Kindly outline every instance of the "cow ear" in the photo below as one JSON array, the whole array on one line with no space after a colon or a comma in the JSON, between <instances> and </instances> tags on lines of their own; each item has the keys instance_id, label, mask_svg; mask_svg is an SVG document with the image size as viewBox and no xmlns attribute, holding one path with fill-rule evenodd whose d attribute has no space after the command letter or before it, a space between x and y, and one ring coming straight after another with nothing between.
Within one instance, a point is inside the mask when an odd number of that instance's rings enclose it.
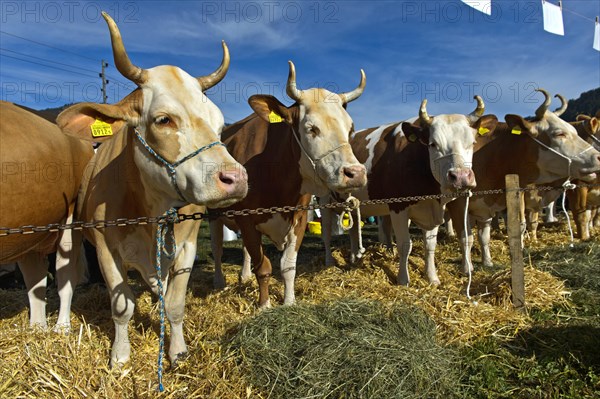
<instances>
[{"instance_id":1,"label":"cow ear","mask_svg":"<svg viewBox=\"0 0 600 399\"><path fill-rule=\"evenodd\" d=\"M418 141L427 146L429 142L429 129L427 128L424 129L418 126L412 124L408 122L402 122L401 129L409 142L416 142Z\"/></svg>"},{"instance_id":2,"label":"cow ear","mask_svg":"<svg viewBox=\"0 0 600 399\"><path fill-rule=\"evenodd\" d=\"M248 103L258 116L269 123L279 123L284 122L288 124L292 124L292 118L289 109L276 98L270 95L253 95L248 99Z\"/></svg>"},{"instance_id":3,"label":"cow ear","mask_svg":"<svg viewBox=\"0 0 600 399\"><path fill-rule=\"evenodd\" d=\"M57 118L57 126L67 135L88 141L101 142L109 140L127 124L126 117L120 106L114 105L91 103L81 103L72 106L61 112Z\"/></svg>"},{"instance_id":4,"label":"cow ear","mask_svg":"<svg viewBox=\"0 0 600 399\"><path fill-rule=\"evenodd\" d=\"M599 132L600 128L600 122L597 117L593 117L588 121L589 125L591 133L591 134L595 134Z\"/></svg>"},{"instance_id":5,"label":"cow ear","mask_svg":"<svg viewBox=\"0 0 600 399\"><path fill-rule=\"evenodd\" d=\"M522 117L518 115L508 114L505 116L505 120L512 134L519 135L523 132L527 133L533 137L537 137L538 134L534 124L526 120Z\"/></svg>"},{"instance_id":6,"label":"cow ear","mask_svg":"<svg viewBox=\"0 0 600 399\"><path fill-rule=\"evenodd\" d=\"M496 128L498 123L498 118L494 115L484 115L472 124L472 127L477 131L478 135L491 135Z\"/></svg>"}]
</instances>

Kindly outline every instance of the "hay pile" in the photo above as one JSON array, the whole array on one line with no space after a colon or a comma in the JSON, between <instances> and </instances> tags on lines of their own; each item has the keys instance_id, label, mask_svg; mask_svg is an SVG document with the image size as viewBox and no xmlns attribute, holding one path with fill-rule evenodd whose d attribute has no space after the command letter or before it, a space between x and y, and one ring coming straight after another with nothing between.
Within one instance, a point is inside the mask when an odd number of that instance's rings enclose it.
<instances>
[{"instance_id":1,"label":"hay pile","mask_svg":"<svg viewBox=\"0 0 600 399\"><path fill-rule=\"evenodd\" d=\"M292 307L281 307L266 311L243 323L233 338L232 345L235 356L239 357L242 367L253 385L268 388L270 397L283 398L414 398L451 397L459 390L460 378L458 356L454 351L436 342L435 325L420 309L402 304L386 305L376 301L342 300L314 305L305 304Z\"/></svg>"},{"instance_id":2,"label":"hay pile","mask_svg":"<svg viewBox=\"0 0 600 399\"><path fill-rule=\"evenodd\" d=\"M441 287L430 287L423 275L422 243L416 239L410 263L411 287L399 287L394 284L398 264L392 251L378 247L371 247L360 264L348 265L345 250L336 250L341 262L339 267L325 267L322 243L308 239L300 252L296 284L297 307L282 307L283 285L279 279L271 279L271 300L275 307L274 312L256 312L257 283L237 284L238 265L225 264L224 271L230 286L224 291L213 291L211 262L194 267L186 300L185 334L190 354L176 369L170 369L168 360L164 377L165 393L156 393L156 362L159 326L156 300L150 296L144 284L131 279L137 299L134 319L129 326L133 360L121 370L108 370L109 353L114 330L107 293L103 287L79 287L75 293L72 316L72 334L63 336L48 332L31 332L28 326L27 294L22 290L0 290L0 398L111 398L120 397L155 398L277 398L275 392L288 382L278 378L277 384L265 385L250 374L237 355L243 353L245 361L249 361L249 355L232 336L242 334L252 340L249 324L273 313L292 323L286 331L307 331L310 324L304 311L316 317L327 306L334 306L337 301L347 308L336 310L345 317L325 319L327 328L350 331L369 327L375 340L362 342L361 350L372 347L373 357L364 359L360 367L372 367L364 374L376 379L398 370L380 363L383 356L379 342L399 334L398 329L408 329L404 334L424 333L420 339L448 357L439 356L435 362L452 362L452 351L447 347L465 345L490 336L511 338L519 331L532 325L528 313L513 311L508 290L508 249L502 241L493 240L492 251L497 267L483 271L474 252L476 271L471 292L477 305L465 298L466 278L459 275L460 257L456 242L439 243L437 258ZM563 283L546 272L526 267L526 300L530 310L570 306ZM531 249L543 254L545 262L554 257L552 248L566 243L565 234L543 231L543 240ZM338 334L329 333L328 362L341 363L354 347L349 344L346 352L335 352ZM49 290L48 322L51 327L57 318L58 300L56 290ZM425 373L412 362L419 360L412 351L410 360L394 358L406 367ZM365 304L366 315L354 321L357 310L347 303ZM201 237L200 255L206 257L208 242ZM336 373L335 368L323 360L323 373ZM427 317L418 311L409 315L393 309L421 309ZM377 331L378 320L388 317L384 331ZM401 344L399 340L395 345L386 342L386 347L396 350ZM542 256L536 252L532 258L534 267ZM343 397L347 391L338 391L332 397ZM406 380L407 386L419 387L418 383ZM360 340L350 334L355 347ZM432 367L427 357L422 355L422 361ZM347 376L349 385L355 376ZM279 260L271 256L274 266ZM557 268L563 260L556 258ZM320 334L315 326L313 334ZM290 383L300 384L295 378ZM439 383L451 390L452 386Z\"/></svg>"}]
</instances>

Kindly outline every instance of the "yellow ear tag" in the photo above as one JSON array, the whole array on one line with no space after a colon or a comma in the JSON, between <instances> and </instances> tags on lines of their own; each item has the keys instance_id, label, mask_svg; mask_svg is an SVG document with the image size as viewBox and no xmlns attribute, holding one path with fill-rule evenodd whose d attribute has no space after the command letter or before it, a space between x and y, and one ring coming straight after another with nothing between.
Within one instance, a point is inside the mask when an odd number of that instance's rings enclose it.
<instances>
[{"instance_id":1,"label":"yellow ear tag","mask_svg":"<svg viewBox=\"0 0 600 399\"><path fill-rule=\"evenodd\" d=\"M113 134L112 128L110 124L97 119L90 127L91 127L91 132L93 137L99 137L112 136Z\"/></svg>"},{"instance_id":2,"label":"yellow ear tag","mask_svg":"<svg viewBox=\"0 0 600 399\"><path fill-rule=\"evenodd\" d=\"M520 127L514 127L511 132L511 133L516 135L520 135L522 132Z\"/></svg>"},{"instance_id":3,"label":"yellow ear tag","mask_svg":"<svg viewBox=\"0 0 600 399\"><path fill-rule=\"evenodd\" d=\"M479 135L484 135L490 131L490 130L484 127L479 127L478 132Z\"/></svg>"},{"instance_id":4,"label":"yellow ear tag","mask_svg":"<svg viewBox=\"0 0 600 399\"><path fill-rule=\"evenodd\" d=\"M279 123L283 122L283 118L272 111L271 112L269 115L269 122L272 123Z\"/></svg>"}]
</instances>

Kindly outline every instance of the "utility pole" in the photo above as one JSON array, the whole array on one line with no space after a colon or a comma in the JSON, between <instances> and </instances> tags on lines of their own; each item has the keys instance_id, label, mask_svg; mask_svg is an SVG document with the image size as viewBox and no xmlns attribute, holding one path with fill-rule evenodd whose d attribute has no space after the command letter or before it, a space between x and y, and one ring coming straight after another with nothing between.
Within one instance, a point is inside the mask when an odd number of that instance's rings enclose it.
<instances>
[{"instance_id":1,"label":"utility pole","mask_svg":"<svg viewBox=\"0 0 600 399\"><path fill-rule=\"evenodd\" d=\"M107 97L106 86L109 82L106 78L105 72L105 68L108 67L108 63L104 60L101 60L101 72L99 76L102 80L102 91L103 103L107 103Z\"/></svg>"}]
</instances>

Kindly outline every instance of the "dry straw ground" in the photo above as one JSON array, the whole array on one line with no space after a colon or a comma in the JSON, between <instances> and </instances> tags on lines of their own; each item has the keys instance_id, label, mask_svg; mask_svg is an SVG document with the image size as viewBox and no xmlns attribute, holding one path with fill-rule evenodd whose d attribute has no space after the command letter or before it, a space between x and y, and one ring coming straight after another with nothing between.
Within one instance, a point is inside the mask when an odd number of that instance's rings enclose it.
<instances>
[{"instance_id":1,"label":"dry straw ground","mask_svg":"<svg viewBox=\"0 0 600 399\"><path fill-rule=\"evenodd\" d=\"M176 398L265 398L269 396L269 387L252 386L239 360L229 349L229 344L242 322L249 322L256 314L257 286L255 282L242 285L237 282L238 267L230 263L240 263L239 243L230 244L225 250L225 271L229 286L224 292L212 290L212 264L204 225L198 261L188 288L185 331L190 354L176 369L167 369L164 377L165 393L155 392L159 325L156 301L133 276L131 282L137 293L137 305L131 330L132 362L119 370L108 369L108 358L113 332L108 296L104 287L95 285L77 288L72 311L72 333L66 336L44 331L31 331L28 327L27 293L23 290L0 290L0 398L140 398L153 397ZM457 243L451 239L441 239L436 256L442 286L430 288L422 272L422 245L419 236L415 236L410 272L412 283L409 288L393 285L397 265L393 251L372 245L361 262L355 265L347 265L345 248L336 250L339 267L325 267L322 245L318 237L307 237L300 254L296 285L297 298L301 303L314 304L351 298L380 301L384 304L402 304L420 307L435 323L438 341L443 345L467 345L483 337L512 337L531 323L530 310L571 306L568 293L562 281L535 268L535 262L526 265L526 291L528 312L513 311L510 301L508 248L502 236L495 234L492 245L495 266L484 271L477 262L471 290L474 302L465 297L466 279L458 273L460 261ZM565 225L542 230L540 241L531 245L532 250L545 252L551 260L553 248L564 248L568 242ZM50 289L48 295L49 324L55 322L58 304L56 290ZM279 307L282 300L282 283L275 275L271 286L272 303ZM373 241L375 234L372 227L366 231L366 242ZM278 255L270 246L266 251L272 259ZM344 237L334 242L342 248L346 242ZM473 258L479 260L476 248Z\"/></svg>"}]
</instances>

